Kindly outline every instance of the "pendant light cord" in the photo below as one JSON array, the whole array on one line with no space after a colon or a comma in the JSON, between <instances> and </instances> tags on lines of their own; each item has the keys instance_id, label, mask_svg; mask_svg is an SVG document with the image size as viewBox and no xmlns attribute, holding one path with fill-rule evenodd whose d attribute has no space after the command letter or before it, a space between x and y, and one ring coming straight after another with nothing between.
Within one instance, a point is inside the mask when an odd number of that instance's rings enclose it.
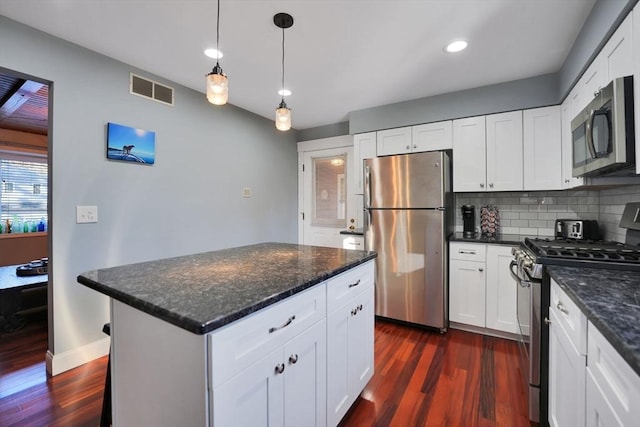
<instances>
[{"instance_id":1,"label":"pendant light cord","mask_svg":"<svg viewBox=\"0 0 640 427\"><path fill-rule=\"evenodd\" d=\"M220 16L220 0L218 0L217 3L217 21L216 42L216 62L218 66L219 64L219 59L220 55L219 46L219 36Z\"/></svg>"},{"instance_id":2,"label":"pendant light cord","mask_svg":"<svg viewBox=\"0 0 640 427\"><path fill-rule=\"evenodd\" d=\"M285 31L283 27L282 29L282 88L281 86L282 94L282 100L284 103L284 90L285 70Z\"/></svg>"}]
</instances>

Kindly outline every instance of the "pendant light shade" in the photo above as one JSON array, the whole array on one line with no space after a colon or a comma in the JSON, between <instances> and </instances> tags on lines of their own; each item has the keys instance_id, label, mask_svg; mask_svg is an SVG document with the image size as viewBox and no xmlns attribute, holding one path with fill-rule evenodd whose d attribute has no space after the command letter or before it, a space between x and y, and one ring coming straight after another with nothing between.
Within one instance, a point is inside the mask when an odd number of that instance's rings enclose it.
<instances>
[{"instance_id":1,"label":"pendant light shade","mask_svg":"<svg viewBox=\"0 0 640 427\"><path fill-rule=\"evenodd\" d=\"M291 110L287 106L283 99L279 106L276 110L276 114L275 123L277 129L281 131L288 131L291 127Z\"/></svg>"},{"instance_id":2,"label":"pendant light shade","mask_svg":"<svg viewBox=\"0 0 640 427\"><path fill-rule=\"evenodd\" d=\"M215 105L223 105L227 103L228 99L228 80L218 63L217 63L212 72L207 75L207 98L209 102Z\"/></svg>"},{"instance_id":3,"label":"pendant light shade","mask_svg":"<svg viewBox=\"0 0 640 427\"><path fill-rule=\"evenodd\" d=\"M220 17L220 0L217 0L217 20L216 43L216 51L218 52L218 56L216 59L216 64L210 73L206 75L207 85L207 98L209 102L215 105L223 105L227 103L228 99L228 79L219 64L219 57L221 56L219 52L219 39Z\"/></svg>"},{"instance_id":4,"label":"pendant light shade","mask_svg":"<svg viewBox=\"0 0 640 427\"><path fill-rule=\"evenodd\" d=\"M288 131L291 127L291 111L284 100L284 96L285 90L284 86L285 64L284 58L285 50L285 45L284 32L285 28L290 28L293 24L293 17L286 13L277 13L273 19L276 26L282 29L282 84L281 88L282 98L281 102L276 110L275 124L277 129L281 131Z\"/></svg>"}]
</instances>

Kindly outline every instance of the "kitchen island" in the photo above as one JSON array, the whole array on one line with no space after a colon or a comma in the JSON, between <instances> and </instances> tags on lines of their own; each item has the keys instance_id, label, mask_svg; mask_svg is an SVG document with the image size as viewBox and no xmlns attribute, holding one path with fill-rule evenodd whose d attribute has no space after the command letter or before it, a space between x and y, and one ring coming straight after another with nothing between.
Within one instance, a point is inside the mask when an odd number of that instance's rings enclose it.
<instances>
[{"instance_id":1,"label":"kitchen island","mask_svg":"<svg viewBox=\"0 0 640 427\"><path fill-rule=\"evenodd\" d=\"M111 297L111 356L113 425L200 426L336 425L373 374L373 290L375 253L279 243L264 243L256 245L91 271L78 276L79 282Z\"/></svg>"}]
</instances>

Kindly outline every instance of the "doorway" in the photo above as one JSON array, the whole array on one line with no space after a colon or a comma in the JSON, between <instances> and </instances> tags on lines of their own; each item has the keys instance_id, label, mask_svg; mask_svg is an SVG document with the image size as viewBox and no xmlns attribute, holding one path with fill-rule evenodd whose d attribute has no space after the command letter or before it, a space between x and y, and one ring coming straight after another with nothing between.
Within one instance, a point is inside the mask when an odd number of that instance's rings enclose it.
<instances>
[{"instance_id":1,"label":"doorway","mask_svg":"<svg viewBox=\"0 0 640 427\"><path fill-rule=\"evenodd\" d=\"M12 280L0 275L5 282L5 287L11 287L11 299L3 298L5 312L2 313L2 320L7 329L3 331L3 341L30 342L30 348L24 348L25 357L36 349L39 358L26 357L40 368L45 366L46 349L52 347L53 342L52 291L48 273L50 269L51 236L49 220L51 211L51 158L50 154L51 128L49 117L52 95L51 82L15 71L0 67L0 177L0 222L2 230L0 234L0 267L11 274ZM21 340L20 335L32 337L31 341ZM8 315L11 321L7 322Z\"/></svg>"},{"instance_id":2,"label":"doorway","mask_svg":"<svg viewBox=\"0 0 640 427\"><path fill-rule=\"evenodd\" d=\"M353 174L352 162L353 148L344 146L310 151L300 152L301 169L301 209L300 243L307 245L335 247L342 248L344 236L339 233L346 230L356 221L355 212Z\"/></svg>"}]
</instances>

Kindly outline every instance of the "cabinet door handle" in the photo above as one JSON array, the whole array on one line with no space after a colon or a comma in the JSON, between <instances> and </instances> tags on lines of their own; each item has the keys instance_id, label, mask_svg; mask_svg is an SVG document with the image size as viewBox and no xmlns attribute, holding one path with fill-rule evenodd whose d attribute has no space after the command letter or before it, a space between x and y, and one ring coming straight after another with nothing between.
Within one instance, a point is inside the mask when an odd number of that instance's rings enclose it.
<instances>
[{"instance_id":1,"label":"cabinet door handle","mask_svg":"<svg viewBox=\"0 0 640 427\"><path fill-rule=\"evenodd\" d=\"M491 188L493 188L494 184L492 183L490 183L489 186Z\"/></svg>"},{"instance_id":2,"label":"cabinet door handle","mask_svg":"<svg viewBox=\"0 0 640 427\"><path fill-rule=\"evenodd\" d=\"M276 331L284 328L290 325L295 318L295 315L294 315L290 317L289 318L285 323L280 326L276 327L273 327L269 328L269 333L272 333Z\"/></svg>"},{"instance_id":3,"label":"cabinet door handle","mask_svg":"<svg viewBox=\"0 0 640 427\"><path fill-rule=\"evenodd\" d=\"M351 315L353 316L357 315L357 311L358 313L357 309L352 309L351 311Z\"/></svg>"},{"instance_id":4,"label":"cabinet door handle","mask_svg":"<svg viewBox=\"0 0 640 427\"><path fill-rule=\"evenodd\" d=\"M480 187L483 188L484 188L485 184L484 183L480 183Z\"/></svg>"},{"instance_id":5,"label":"cabinet door handle","mask_svg":"<svg viewBox=\"0 0 640 427\"><path fill-rule=\"evenodd\" d=\"M406 147L406 150L410 150L410 146L408 144Z\"/></svg>"},{"instance_id":6,"label":"cabinet door handle","mask_svg":"<svg viewBox=\"0 0 640 427\"><path fill-rule=\"evenodd\" d=\"M358 279L357 282L353 283L348 285L348 288L352 288L359 285L361 281L362 280Z\"/></svg>"},{"instance_id":7,"label":"cabinet door handle","mask_svg":"<svg viewBox=\"0 0 640 427\"><path fill-rule=\"evenodd\" d=\"M284 372L285 368L284 362L280 364L276 365L275 369L275 373L278 374L282 374Z\"/></svg>"},{"instance_id":8,"label":"cabinet door handle","mask_svg":"<svg viewBox=\"0 0 640 427\"><path fill-rule=\"evenodd\" d=\"M483 268L479 268L478 270L479 272L483 272L485 270Z\"/></svg>"},{"instance_id":9,"label":"cabinet door handle","mask_svg":"<svg viewBox=\"0 0 640 427\"><path fill-rule=\"evenodd\" d=\"M558 301L557 306L558 310L559 310L563 313L568 315L569 313L569 312L560 301L559 303Z\"/></svg>"},{"instance_id":10,"label":"cabinet door handle","mask_svg":"<svg viewBox=\"0 0 640 427\"><path fill-rule=\"evenodd\" d=\"M459 250L459 254L464 254L475 255L476 253L475 251L463 250Z\"/></svg>"},{"instance_id":11,"label":"cabinet door handle","mask_svg":"<svg viewBox=\"0 0 640 427\"><path fill-rule=\"evenodd\" d=\"M298 359L298 355L296 354L294 354L289 357L289 364L293 364L297 363Z\"/></svg>"},{"instance_id":12,"label":"cabinet door handle","mask_svg":"<svg viewBox=\"0 0 640 427\"><path fill-rule=\"evenodd\" d=\"M414 144L413 147L415 150L417 148L417 144Z\"/></svg>"},{"instance_id":13,"label":"cabinet door handle","mask_svg":"<svg viewBox=\"0 0 640 427\"><path fill-rule=\"evenodd\" d=\"M544 319L545 324L549 325L550 324L553 322L548 318L546 316Z\"/></svg>"}]
</instances>

